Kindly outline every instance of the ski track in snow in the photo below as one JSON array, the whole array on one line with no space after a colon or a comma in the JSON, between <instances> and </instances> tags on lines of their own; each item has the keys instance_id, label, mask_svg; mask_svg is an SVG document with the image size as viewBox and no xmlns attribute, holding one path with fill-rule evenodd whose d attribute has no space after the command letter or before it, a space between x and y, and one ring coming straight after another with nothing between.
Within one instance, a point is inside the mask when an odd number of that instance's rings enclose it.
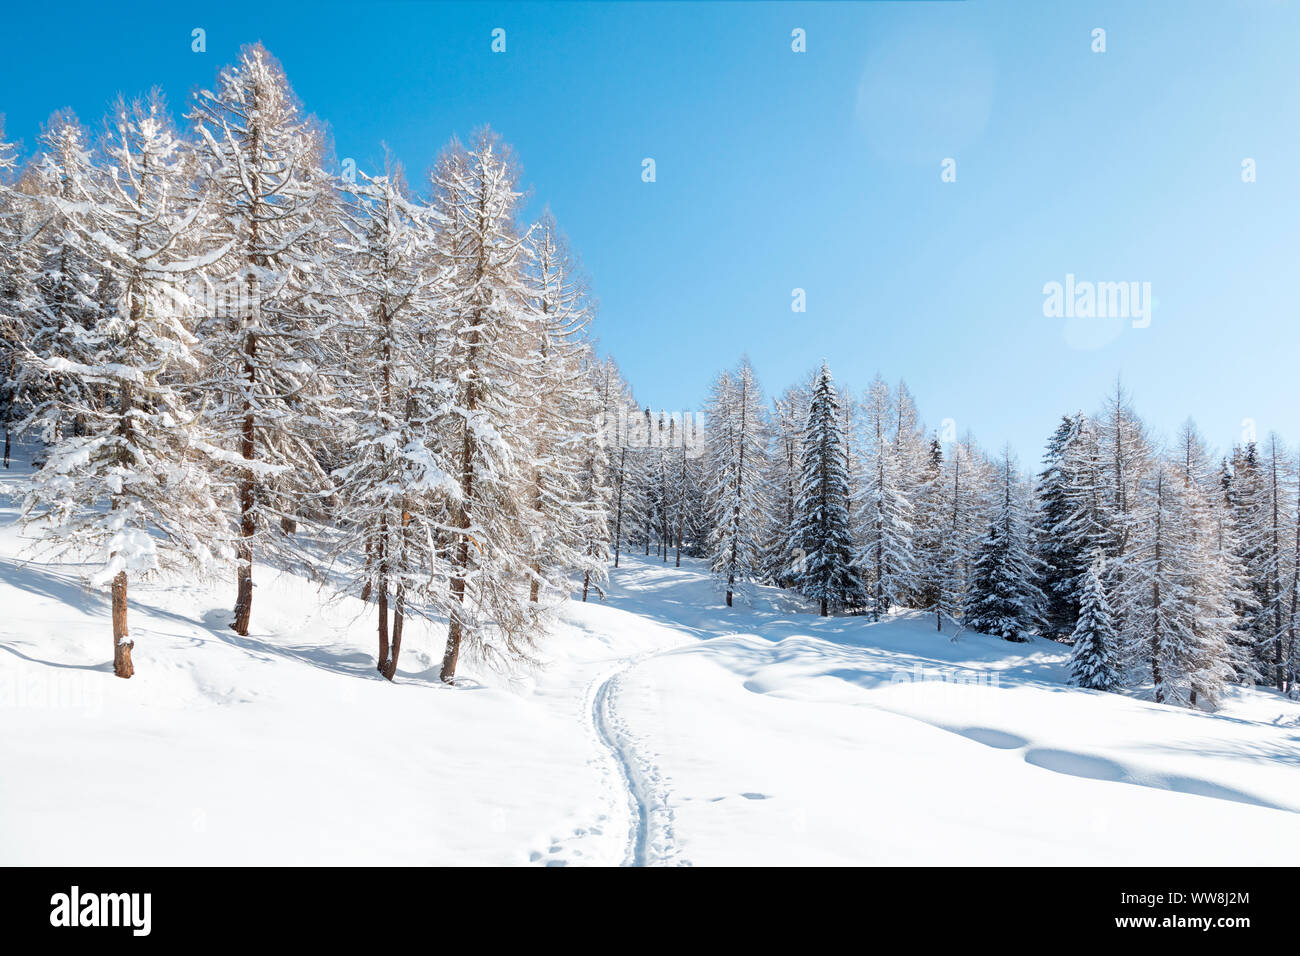
<instances>
[{"instance_id":1,"label":"ski track in snow","mask_svg":"<svg viewBox=\"0 0 1300 956\"><path fill-rule=\"evenodd\" d=\"M649 797L636 769L636 758L616 724L610 701L611 690L622 673L631 667L630 663L599 682L591 701L590 719L598 739L615 765L625 793L629 814L628 838L623 861L624 866L646 866L649 823Z\"/></svg>"},{"instance_id":2,"label":"ski track in snow","mask_svg":"<svg viewBox=\"0 0 1300 956\"><path fill-rule=\"evenodd\" d=\"M600 682L592 699L591 720L597 736L616 765L626 794L631 818L623 866L672 865L679 862L673 826L674 816L668 804L667 791L658 767L636 743L614 706L619 682L635 666L652 655L646 655L634 659Z\"/></svg>"},{"instance_id":3,"label":"ski track in snow","mask_svg":"<svg viewBox=\"0 0 1300 956\"><path fill-rule=\"evenodd\" d=\"M575 828L568 838L553 837L546 852L533 851L529 861L543 866L563 866L575 858L587 862L598 862L601 854L581 848L595 837L608 842L613 835L625 833L622 845L609 854L611 864L617 860L621 866L690 865L679 857L673 826L674 820L662 774L650 754L645 751L615 706L620 681L635 667L648 659L677 649L672 647L633 656L602 672L588 684L584 698L584 715L588 732L600 748L601 774L609 812L600 814L594 825Z\"/></svg>"}]
</instances>

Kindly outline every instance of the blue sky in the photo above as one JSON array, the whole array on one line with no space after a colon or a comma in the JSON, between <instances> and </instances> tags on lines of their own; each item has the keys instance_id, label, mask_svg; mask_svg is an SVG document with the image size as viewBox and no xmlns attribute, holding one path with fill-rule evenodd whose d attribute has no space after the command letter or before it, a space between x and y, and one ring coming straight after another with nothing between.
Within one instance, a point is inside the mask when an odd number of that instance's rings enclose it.
<instances>
[{"instance_id":1,"label":"blue sky","mask_svg":"<svg viewBox=\"0 0 1300 956\"><path fill-rule=\"evenodd\" d=\"M517 148L536 209L548 202L583 258L600 301L599 342L618 359L642 402L671 409L697 409L715 372L748 352L769 394L799 380L825 356L839 380L861 391L875 373L907 380L930 427L949 417L992 450L1008 440L1031 466L1061 412L1094 409L1120 374L1152 428L1168 435L1190 414L1218 447L1240 439L1243 418L1300 442L1300 403L1291 370L1300 356L1296 288L1300 270L1300 4L1284 1L1093 3L1044 2L589 3L297 3L139 5L140 15L97 5L59 5L57 22L38 4L5 11L12 41L0 59L0 105L10 136L31 147L46 116L67 105L95 128L112 96L162 86L176 110L248 41L261 40L279 57L304 104L331 126L338 155L376 166L386 142L417 182L447 138L489 121ZM1072 273L1080 280L1150 282L1155 302L1151 325L1044 317L1042 285ZM507 53L490 52L492 28L507 29ZM192 28L207 30L207 53L190 52ZM656 159L657 182L641 182L642 158ZM806 30L807 53L791 52L790 31ZM956 159L957 182L941 183L941 162ZM793 288L806 289L807 312L791 312ZM1242 159L1256 160L1257 182L1241 182ZM1095 27L1106 29L1106 53L1091 51Z\"/></svg>"}]
</instances>

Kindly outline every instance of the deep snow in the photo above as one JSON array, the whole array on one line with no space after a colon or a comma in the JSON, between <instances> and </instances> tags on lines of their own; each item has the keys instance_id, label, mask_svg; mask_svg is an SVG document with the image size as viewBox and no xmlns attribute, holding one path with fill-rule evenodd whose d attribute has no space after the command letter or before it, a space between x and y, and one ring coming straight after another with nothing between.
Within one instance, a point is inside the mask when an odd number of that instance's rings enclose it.
<instances>
[{"instance_id":1,"label":"deep snow","mask_svg":"<svg viewBox=\"0 0 1300 956\"><path fill-rule=\"evenodd\" d=\"M932 619L906 614L874 625L862 618L818 619L784 591L758 589L753 605L726 609L696 560L677 568L626 554L604 603L569 601L543 649L545 668L510 677L468 667L460 687L440 685L441 628L412 623L394 685L376 673L373 613L353 597L326 603L312 582L260 566L250 637L240 638L227 628L234 583L133 586L130 618L137 677L113 678L107 599L82 585L78 567L29 557L10 496L0 499L0 864L403 863L407 864L1124 863L1290 863L1300 845L1300 706L1267 689L1235 689L1220 714L1203 714L1065 686L1066 649L1044 641L1019 646L968 632L936 634Z\"/></svg>"}]
</instances>

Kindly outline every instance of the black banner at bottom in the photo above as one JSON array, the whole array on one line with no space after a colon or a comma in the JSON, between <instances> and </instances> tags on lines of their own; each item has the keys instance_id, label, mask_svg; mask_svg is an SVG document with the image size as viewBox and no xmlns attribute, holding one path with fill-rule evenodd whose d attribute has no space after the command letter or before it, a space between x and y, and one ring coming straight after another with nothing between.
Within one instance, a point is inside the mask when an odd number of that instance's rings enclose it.
<instances>
[{"instance_id":1,"label":"black banner at bottom","mask_svg":"<svg viewBox=\"0 0 1300 956\"><path fill-rule=\"evenodd\" d=\"M1228 945L1252 932L1279 933L1292 924L1294 872L1288 869L1064 868L697 869L688 873L599 873L570 870L545 874L506 869L196 868L11 868L1 871L0 915L7 943L75 941L97 945L115 938L120 944L248 942L339 945L372 940L388 932L431 931L430 942L481 933L494 942L516 935L559 944L566 936L608 926L629 931L634 939L651 932L715 938L760 937L782 928L809 933L924 933L928 938L1030 940L1046 933L1072 940L1135 936L1182 945L1193 936Z\"/></svg>"}]
</instances>

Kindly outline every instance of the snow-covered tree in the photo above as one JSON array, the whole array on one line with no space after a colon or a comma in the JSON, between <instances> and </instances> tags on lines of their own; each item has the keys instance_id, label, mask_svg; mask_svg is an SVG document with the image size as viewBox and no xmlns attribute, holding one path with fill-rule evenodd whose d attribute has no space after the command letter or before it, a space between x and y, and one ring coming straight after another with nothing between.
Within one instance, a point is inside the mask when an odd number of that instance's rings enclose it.
<instances>
[{"instance_id":1,"label":"snow-covered tree","mask_svg":"<svg viewBox=\"0 0 1300 956\"><path fill-rule=\"evenodd\" d=\"M1038 587L1035 563L1029 549L1027 516L1022 483L1009 447L1004 450L1001 472L1000 500L977 551L972 567L970 589L966 599L965 623L972 629L1012 641L1023 641L1037 622L1041 593Z\"/></svg>"},{"instance_id":2,"label":"snow-covered tree","mask_svg":"<svg viewBox=\"0 0 1300 956\"><path fill-rule=\"evenodd\" d=\"M797 523L804 429L808 420L809 398L806 390L799 387L786 388L782 396L773 400L770 418L772 446L768 454L769 472L766 478L770 497L769 518L764 541L764 576L770 582L783 587L795 586L795 572L797 560Z\"/></svg>"},{"instance_id":3,"label":"snow-covered tree","mask_svg":"<svg viewBox=\"0 0 1300 956\"><path fill-rule=\"evenodd\" d=\"M661 460L661 449L655 446L656 425L652 409L648 406L639 410L630 410L627 421L627 442L630 451L625 502L625 523L630 544L640 547L647 557L655 538L655 532L659 524L661 486L658 465Z\"/></svg>"},{"instance_id":4,"label":"snow-covered tree","mask_svg":"<svg viewBox=\"0 0 1300 956\"><path fill-rule=\"evenodd\" d=\"M1123 576L1116 578L1121 584L1125 613L1121 626L1126 662L1135 680L1150 680L1156 702L1177 702L1189 698L1187 679L1196 645L1197 604L1195 592L1195 534L1183 480L1165 458L1154 459L1132 506L1128 548L1116 561L1123 562Z\"/></svg>"},{"instance_id":5,"label":"snow-covered tree","mask_svg":"<svg viewBox=\"0 0 1300 956\"><path fill-rule=\"evenodd\" d=\"M765 482L767 437L763 398L752 368L745 357L733 374L722 373L713 385L707 409L708 493L712 532L709 547L710 566L717 586L725 592L726 606L732 606L734 593L747 594L749 584L762 578L761 534L766 520L767 506Z\"/></svg>"},{"instance_id":6,"label":"snow-covered tree","mask_svg":"<svg viewBox=\"0 0 1300 956\"><path fill-rule=\"evenodd\" d=\"M865 597L855 565L850 518L849 486L844 448L843 420L838 405L838 397L829 368L824 362L809 400L800 459L799 488L792 531L798 557L792 571L795 587L806 597L818 603L821 616L827 616L830 610L860 605Z\"/></svg>"},{"instance_id":7,"label":"snow-covered tree","mask_svg":"<svg viewBox=\"0 0 1300 956\"><path fill-rule=\"evenodd\" d=\"M1092 551L1101 540L1101 530L1098 524L1099 492L1097 481L1095 434L1090 421L1081 413L1063 417L1048 443L1037 485L1037 507L1034 524L1034 549L1042 570L1042 588L1044 595L1042 622L1046 636L1063 639L1072 633L1079 614L1083 576L1092 564Z\"/></svg>"},{"instance_id":8,"label":"snow-covered tree","mask_svg":"<svg viewBox=\"0 0 1300 956\"><path fill-rule=\"evenodd\" d=\"M953 609L946 599L946 592L951 572L948 566L950 550L946 545L949 532L949 510L945 493L944 468L945 459L942 444L936 435L929 443L925 461L914 489L915 500L913 548L915 559L915 600L918 607L934 611L936 630L942 631L942 619L945 613L953 617Z\"/></svg>"},{"instance_id":9,"label":"snow-covered tree","mask_svg":"<svg viewBox=\"0 0 1300 956\"><path fill-rule=\"evenodd\" d=\"M569 574L580 571L588 582L595 565L590 552L596 537L594 530L606 521L602 471L593 469L592 452L598 439L599 418L588 368L590 348L585 336L594 311L584 274L550 211L546 209L531 231L529 245L534 291L529 344L531 362L524 385L528 392L527 457L524 466L524 494L531 508L526 513L530 558L530 600L536 603L544 590L560 596L567 594Z\"/></svg>"},{"instance_id":10,"label":"snow-covered tree","mask_svg":"<svg viewBox=\"0 0 1300 956\"><path fill-rule=\"evenodd\" d=\"M586 385L581 398L594 431L586 448L582 450L582 458L577 475L577 499L584 504L576 530L579 554L576 570L582 578L581 593L585 602L592 590L603 598L611 553L612 515L614 490L608 471L609 457L602 443L607 435L605 421L605 384L604 363L597 362L588 354L585 370Z\"/></svg>"},{"instance_id":11,"label":"snow-covered tree","mask_svg":"<svg viewBox=\"0 0 1300 956\"><path fill-rule=\"evenodd\" d=\"M1100 503L1101 523L1104 530L1107 557L1123 558L1130 546L1133 526L1137 519L1135 507L1154 455L1144 425L1131 406L1128 393L1118 381L1115 390L1108 398L1098 422L1099 460L1102 471L1099 481L1104 490ZM1110 562L1111 573L1123 574L1123 562ZM1123 609L1116 609L1122 618Z\"/></svg>"},{"instance_id":12,"label":"snow-covered tree","mask_svg":"<svg viewBox=\"0 0 1300 956\"><path fill-rule=\"evenodd\" d=\"M913 504L909 497L908 463L899 458L897 398L878 375L868 390L861 405L864 446L861 467L861 483L856 492L855 507L859 531L856 536L859 547L858 566L868 589L871 615L876 620L894 604L902 604L913 590L916 558L913 549Z\"/></svg>"},{"instance_id":13,"label":"snow-covered tree","mask_svg":"<svg viewBox=\"0 0 1300 956\"><path fill-rule=\"evenodd\" d=\"M450 566L448 635L440 679L452 683L463 646L491 664L527 658L545 620L517 589L530 578L527 504L517 494L525 482L524 463L528 416L521 406L535 346L534 287L528 278L527 237L518 224L522 193L518 186L519 170L511 151L495 132L479 130L466 150L454 145L443 154L434 170L435 204L442 221L442 255L452 264L443 306L449 323L451 394L440 428L458 486L447 543Z\"/></svg>"},{"instance_id":14,"label":"snow-covered tree","mask_svg":"<svg viewBox=\"0 0 1300 956\"><path fill-rule=\"evenodd\" d=\"M20 302L20 277L27 271L23 263L21 246L25 237L25 204L20 194L10 186L18 165L17 147L5 139L3 117L0 117L0 426L4 432L3 464L7 469L10 464L12 431L20 419L20 404L16 389L19 361L26 335Z\"/></svg>"},{"instance_id":15,"label":"snow-covered tree","mask_svg":"<svg viewBox=\"0 0 1300 956\"><path fill-rule=\"evenodd\" d=\"M1261 449L1251 442L1233 455L1233 472L1229 497L1235 517L1242 562L1246 571L1253 600L1246 610L1246 626L1260 675L1279 689L1285 685L1286 636L1290 611L1290 596L1286 586L1293 574L1287 538L1293 520L1290 513L1296 476L1292 473L1290 457L1278 436L1271 433Z\"/></svg>"},{"instance_id":16,"label":"snow-covered tree","mask_svg":"<svg viewBox=\"0 0 1300 956\"><path fill-rule=\"evenodd\" d=\"M1215 706L1226 684L1234 678L1237 669L1236 650L1240 646L1243 621L1237 609L1249 601L1244 571L1232 549L1225 544L1226 506L1217 492L1215 471L1205 444L1191 420L1184 424L1173 452L1172 463L1181 476L1188 520L1193 534L1190 579L1195 609L1193 640L1187 657L1188 703L1192 706Z\"/></svg>"},{"instance_id":17,"label":"snow-covered tree","mask_svg":"<svg viewBox=\"0 0 1300 956\"><path fill-rule=\"evenodd\" d=\"M14 396L28 411L17 430L34 433L46 445L59 441L66 430L80 435L83 423L71 410L96 401L102 396L83 393L83 389L98 390L100 386L65 371L64 362L83 363L91 357L84 350L86 331L95 326L106 308L102 297L112 293L86 235L94 229L95 198L103 185L92 161L92 145L87 131L69 110L56 112L45 125L40 138L41 152L24 183L30 212L17 253L23 257L14 280L14 312L25 353L33 359L14 362ZM82 228L70 221L75 214Z\"/></svg>"},{"instance_id":18,"label":"snow-covered tree","mask_svg":"<svg viewBox=\"0 0 1300 956\"><path fill-rule=\"evenodd\" d=\"M316 453L317 434L331 418L329 375L340 365L326 310L316 296L323 294L322 234L333 217L330 183L322 168L324 146L320 129L301 111L281 67L260 44L244 47L235 66L222 69L215 92L203 90L196 95L191 114L199 140L201 185L211 214L206 226L229 250L218 265L207 271L209 314L201 329L207 418L228 451L222 460L224 479L236 486L237 591L232 628L241 635L248 633L253 597L252 566L255 552L262 549L287 560L298 556L288 531L303 514L308 500L329 488L327 475Z\"/></svg>"},{"instance_id":19,"label":"snow-covered tree","mask_svg":"<svg viewBox=\"0 0 1300 956\"><path fill-rule=\"evenodd\" d=\"M1088 567L1078 592L1078 609L1072 636L1072 646L1070 662L1071 682L1080 687L1105 691L1115 691L1121 686L1121 674L1118 639L1104 581L1104 557L1099 548L1091 553Z\"/></svg>"},{"instance_id":20,"label":"snow-covered tree","mask_svg":"<svg viewBox=\"0 0 1300 956\"><path fill-rule=\"evenodd\" d=\"M1285 646L1286 673L1285 688L1291 696L1295 697L1297 676L1300 671L1300 622L1300 483L1298 481L1294 511L1291 556L1291 572L1284 600L1286 605ZM1300 476L1300 457L1294 464L1296 474ZM1232 549L1221 546L1220 553L1233 554ZM1244 570L1238 580L1244 580Z\"/></svg>"},{"instance_id":21,"label":"snow-covered tree","mask_svg":"<svg viewBox=\"0 0 1300 956\"><path fill-rule=\"evenodd\" d=\"M440 274L432 253L431 224L426 210L410 199L399 167L394 166L375 178L359 171L345 215L340 253L336 261L339 299L349 307L339 327L354 361L343 384L351 419L348 435L353 455L338 471L337 548L344 555L365 555L364 562L355 562L363 596L378 605L378 671L391 681L397 669L407 608L427 614L444 614L448 568L438 542L459 486L449 476L450 464L433 425L445 411L448 331L439 321Z\"/></svg>"},{"instance_id":22,"label":"snow-covered tree","mask_svg":"<svg viewBox=\"0 0 1300 956\"><path fill-rule=\"evenodd\" d=\"M935 478L931 444L926 438L913 397L905 382L900 380L894 395L894 420L892 428L892 453L900 494L908 504L909 533L905 539L906 559L899 590L900 603L913 607L928 607L930 602L923 599L920 577L920 557L917 552L920 529L918 525L923 498L927 492L927 483Z\"/></svg>"},{"instance_id":23,"label":"snow-covered tree","mask_svg":"<svg viewBox=\"0 0 1300 956\"><path fill-rule=\"evenodd\" d=\"M703 439L698 421L690 421L683 417L675 440L669 449L669 463L676 528L676 546L675 565L680 567L683 550L691 554L698 554L704 537L706 508L700 465Z\"/></svg>"},{"instance_id":24,"label":"snow-covered tree","mask_svg":"<svg viewBox=\"0 0 1300 956\"><path fill-rule=\"evenodd\" d=\"M613 567L618 567L626 536L626 529L630 524L626 519L630 511L630 476L634 461L626 426L630 408L635 411L636 403L629 386L612 358L606 357L593 367L601 426L599 433L609 491L609 539L613 552Z\"/></svg>"},{"instance_id":25,"label":"snow-covered tree","mask_svg":"<svg viewBox=\"0 0 1300 956\"><path fill-rule=\"evenodd\" d=\"M95 566L92 583L111 586L115 675L128 679L134 672L127 620L128 576L145 577L174 566L211 568L222 558L225 523L211 479L210 444L187 394L197 365L181 282L207 260L185 256L198 245L190 235L199 210L189 193L178 142L159 96L129 106L119 103L109 126L107 175L80 183L77 192L50 197L62 226L76 234L64 246L82 249L101 271L103 309L95 310L92 324L70 330L71 356L32 354L31 363L75 384L52 393L48 407L54 421L77 422L76 430L47 433L54 440L24 502L24 516L53 542L87 556Z\"/></svg>"},{"instance_id":26,"label":"snow-covered tree","mask_svg":"<svg viewBox=\"0 0 1300 956\"><path fill-rule=\"evenodd\" d=\"M986 457L969 432L963 439L951 443L942 465L940 499L943 531L935 573L939 581L937 613L955 619L964 614L972 568L978 546L987 523L993 471Z\"/></svg>"}]
</instances>

